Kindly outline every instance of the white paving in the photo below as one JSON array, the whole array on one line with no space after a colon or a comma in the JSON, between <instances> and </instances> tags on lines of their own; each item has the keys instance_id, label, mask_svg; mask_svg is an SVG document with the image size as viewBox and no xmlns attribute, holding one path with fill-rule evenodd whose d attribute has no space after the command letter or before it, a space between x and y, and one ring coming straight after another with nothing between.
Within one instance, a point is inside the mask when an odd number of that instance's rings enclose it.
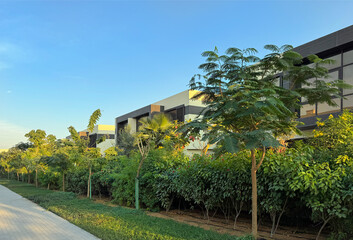
<instances>
[{"instance_id":1,"label":"white paving","mask_svg":"<svg viewBox=\"0 0 353 240\"><path fill-rule=\"evenodd\" d=\"M26 199L1 185L0 186L0 240L97 240L98 238L76 226L64 219Z\"/></svg>"}]
</instances>

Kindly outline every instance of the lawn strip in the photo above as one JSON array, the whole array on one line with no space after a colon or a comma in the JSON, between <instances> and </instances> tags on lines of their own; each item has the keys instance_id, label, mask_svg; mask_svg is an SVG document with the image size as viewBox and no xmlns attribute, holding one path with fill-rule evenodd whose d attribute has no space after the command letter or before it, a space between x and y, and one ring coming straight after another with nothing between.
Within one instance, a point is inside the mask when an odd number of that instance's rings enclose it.
<instances>
[{"instance_id":1,"label":"lawn strip","mask_svg":"<svg viewBox=\"0 0 353 240\"><path fill-rule=\"evenodd\" d=\"M181 223L171 220L158 218L149 216L142 211L128 208L107 206L87 199L78 199L75 194L66 192L60 192L37 188L30 184L9 180L1 179L0 183L11 190L66 219L96 236L102 239L156 239L175 240L186 239L219 240L252 239L248 237L239 238L232 236L211 231Z\"/></svg>"}]
</instances>

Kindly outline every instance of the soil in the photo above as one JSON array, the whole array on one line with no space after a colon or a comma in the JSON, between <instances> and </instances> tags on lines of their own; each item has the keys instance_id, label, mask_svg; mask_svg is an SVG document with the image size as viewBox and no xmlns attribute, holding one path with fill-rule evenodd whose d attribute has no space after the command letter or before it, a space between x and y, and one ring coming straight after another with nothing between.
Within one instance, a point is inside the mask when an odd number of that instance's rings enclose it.
<instances>
[{"instance_id":1,"label":"soil","mask_svg":"<svg viewBox=\"0 0 353 240\"><path fill-rule=\"evenodd\" d=\"M186 211L172 210L168 212L164 211L158 213L150 212L146 213L151 216L167 219L171 219L180 222L210 230L216 231L220 233L238 236L243 236L251 233L251 219L243 218L238 218L237 224L235 228L233 228L234 222L230 221L228 222L224 219L216 217L210 218L210 220L205 219L199 212ZM309 228L301 228L301 229L290 227L283 227L279 226L276 233L274 237L270 238L271 227L271 223L264 223L259 226L258 233L259 237L268 240L272 239L277 240L311 240L316 239L317 229L313 230ZM323 234L321 234L320 240L326 239L328 237Z\"/></svg>"},{"instance_id":2,"label":"soil","mask_svg":"<svg viewBox=\"0 0 353 240\"><path fill-rule=\"evenodd\" d=\"M228 223L225 219L218 216L210 217L210 220L205 219L200 211L190 210L188 211L172 210L168 212L164 211L158 212L145 211L150 216L173 220L194 226L200 227L207 230L212 230L223 234L227 234L237 236L243 236L247 234L251 234L251 219L243 217L238 217L237 224L233 229L234 223L231 219ZM270 238L271 228L271 223L265 222L260 225L258 229L259 237L268 240L312 240L316 239L317 229L312 229L308 227L302 228L279 226L274 237ZM118 205L111 203L111 199L103 197L102 198L92 197L95 202L111 206L118 206ZM328 237L323 232L319 240L323 240Z\"/></svg>"}]
</instances>

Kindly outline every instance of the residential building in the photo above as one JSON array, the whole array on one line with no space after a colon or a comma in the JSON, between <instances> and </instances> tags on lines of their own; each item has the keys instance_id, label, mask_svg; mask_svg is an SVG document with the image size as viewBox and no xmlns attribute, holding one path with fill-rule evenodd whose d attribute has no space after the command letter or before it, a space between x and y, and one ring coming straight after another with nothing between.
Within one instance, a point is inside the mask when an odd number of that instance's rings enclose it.
<instances>
[{"instance_id":1,"label":"residential building","mask_svg":"<svg viewBox=\"0 0 353 240\"><path fill-rule=\"evenodd\" d=\"M171 120L177 120L181 122L192 120L199 116L201 112L205 107L205 106L200 99L192 99L192 97L198 92L194 90L186 90L184 91L169 97L146 106L141 108L118 117L115 120L115 125L116 129L115 136L117 137L120 129L122 129L128 125L130 126L131 132L135 132L139 130L139 120L144 117L151 117L157 113L163 113L168 114L171 118ZM193 141L187 148L188 153L196 152L203 148L204 143L197 141Z\"/></svg>"},{"instance_id":2,"label":"residential building","mask_svg":"<svg viewBox=\"0 0 353 240\"><path fill-rule=\"evenodd\" d=\"M335 32L294 48L294 51L298 52L304 57L314 54L323 59L333 59L335 63L325 66L328 68L331 79L327 80L339 79L343 79L345 82L353 85L353 25ZM341 98L332 99L337 103L337 106L330 106L325 103L320 103L312 105L308 104L303 98L301 104L303 105L300 111L298 120L305 124L299 127L302 131L311 131L316 125L317 118L327 119L331 113L334 117L338 115L345 109L353 109L353 89L345 89L341 91ZM282 83L285 88L287 83L282 82Z\"/></svg>"},{"instance_id":3,"label":"residential building","mask_svg":"<svg viewBox=\"0 0 353 240\"><path fill-rule=\"evenodd\" d=\"M340 79L346 80L345 82L353 85L353 25L317 39L294 48L294 51L298 52L305 58L312 54L316 55L323 59L331 59L336 60L334 64L327 65L331 79L327 80ZM130 124L132 132L138 131L140 119L147 116L153 116L153 114L161 112L170 114L173 120L184 121L195 118L202 110L206 106L199 100L193 100L192 97L196 91L188 90L177 94L147 106L118 117L115 119L116 133L117 137L119 130ZM353 89L345 89L341 91L341 98L334 99L338 106L330 106L325 103L321 103L310 105L303 98L301 103L302 107L298 113L299 117L298 120L305 124L298 127L304 132L311 132L316 125L317 118L326 119L331 114L335 116L339 115L345 109L353 109ZM199 151L205 143L197 142L190 145L187 150L190 152ZM282 76L279 76L278 84L285 88L289 88L289 82L284 81Z\"/></svg>"},{"instance_id":4,"label":"residential building","mask_svg":"<svg viewBox=\"0 0 353 240\"><path fill-rule=\"evenodd\" d=\"M115 146L115 126L113 125L104 125L98 124L100 125L95 125L93 130L94 131L90 132L86 129L82 131L78 132L79 136L82 138L87 138L89 135L89 147L98 148L100 148L101 153L104 154L104 151L109 148ZM104 138L105 140L100 142L99 140L101 139ZM71 139L71 136L68 136L67 139Z\"/></svg>"},{"instance_id":5,"label":"residential building","mask_svg":"<svg viewBox=\"0 0 353 240\"><path fill-rule=\"evenodd\" d=\"M8 149L0 149L0 153L3 153L8 151Z\"/></svg>"}]
</instances>

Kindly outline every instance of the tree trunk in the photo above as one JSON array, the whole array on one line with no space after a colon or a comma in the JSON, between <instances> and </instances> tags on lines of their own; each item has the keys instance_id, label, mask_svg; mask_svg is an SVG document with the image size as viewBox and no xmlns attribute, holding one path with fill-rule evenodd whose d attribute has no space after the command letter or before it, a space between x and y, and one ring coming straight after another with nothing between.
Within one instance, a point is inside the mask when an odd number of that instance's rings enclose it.
<instances>
[{"instance_id":1,"label":"tree trunk","mask_svg":"<svg viewBox=\"0 0 353 240\"><path fill-rule=\"evenodd\" d=\"M139 180L137 176L135 179L135 207L138 211L139 207Z\"/></svg>"},{"instance_id":2,"label":"tree trunk","mask_svg":"<svg viewBox=\"0 0 353 240\"><path fill-rule=\"evenodd\" d=\"M145 159L145 156L143 156L142 155L141 160L138 167L137 172L136 178L139 178L140 171L142 167L143 163Z\"/></svg>"},{"instance_id":3,"label":"tree trunk","mask_svg":"<svg viewBox=\"0 0 353 240\"><path fill-rule=\"evenodd\" d=\"M22 182L24 182L24 177L22 172L21 177Z\"/></svg>"},{"instance_id":4,"label":"tree trunk","mask_svg":"<svg viewBox=\"0 0 353 240\"><path fill-rule=\"evenodd\" d=\"M166 209L166 212L170 212L169 211L172 205L174 199L174 195L172 195L172 197Z\"/></svg>"},{"instance_id":5,"label":"tree trunk","mask_svg":"<svg viewBox=\"0 0 353 240\"><path fill-rule=\"evenodd\" d=\"M19 173L15 173L17 174L17 181L19 181Z\"/></svg>"},{"instance_id":6,"label":"tree trunk","mask_svg":"<svg viewBox=\"0 0 353 240\"><path fill-rule=\"evenodd\" d=\"M50 190L50 183L48 183L47 189Z\"/></svg>"},{"instance_id":7,"label":"tree trunk","mask_svg":"<svg viewBox=\"0 0 353 240\"><path fill-rule=\"evenodd\" d=\"M273 235L274 235L278 228L280 221L281 218L285 210L286 204L287 206L288 197L288 195L284 204L281 212L278 218L276 226L274 230Z\"/></svg>"},{"instance_id":8,"label":"tree trunk","mask_svg":"<svg viewBox=\"0 0 353 240\"><path fill-rule=\"evenodd\" d=\"M257 189L256 168L256 161L255 150L251 150L252 170L251 168L252 187L252 234L255 239L256 239L258 234L257 231Z\"/></svg>"},{"instance_id":9,"label":"tree trunk","mask_svg":"<svg viewBox=\"0 0 353 240\"><path fill-rule=\"evenodd\" d=\"M65 192L65 176L63 172L62 175L62 191Z\"/></svg>"},{"instance_id":10,"label":"tree trunk","mask_svg":"<svg viewBox=\"0 0 353 240\"><path fill-rule=\"evenodd\" d=\"M135 208L138 209L139 209L139 177L140 171L142 167L143 163L145 159L144 154L143 156L141 152L141 160L140 162L137 170L137 174L135 180Z\"/></svg>"},{"instance_id":11,"label":"tree trunk","mask_svg":"<svg viewBox=\"0 0 353 240\"><path fill-rule=\"evenodd\" d=\"M30 183L30 173L28 173L28 183Z\"/></svg>"},{"instance_id":12,"label":"tree trunk","mask_svg":"<svg viewBox=\"0 0 353 240\"><path fill-rule=\"evenodd\" d=\"M7 170L8 174L8 179L10 179L10 169Z\"/></svg>"},{"instance_id":13,"label":"tree trunk","mask_svg":"<svg viewBox=\"0 0 353 240\"><path fill-rule=\"evenodd\" d=\"M271 219L272 223L272 225L270 237L272 238L275 232L276 220L276 212L274 212L270 214Z\"/></svg>"},{"instance_id":14,"label":"tree trunk","mask_svg":"<svg viewBox=\"0 0 353 240\"><path fill-rule=\"evenodd\" d=\"M242 200L239 204L239 211L237 207L235 207L236 212L236 216L235 217L233 229L237 228L236 227L237 220L242 210L243 205L243 201Z\"/></svg>"},{"instance_id":15,"label":"tree trunk","mask_svg":"<svg viewBox=\"0 0 353 240\"><path fill-rule=\"evenodd\" d=\"M90 197L90 193L91 189L90 190L91 185L90 187L91 175L91 167L89 167L89 174L88 183L87 194L87 198Z\"/></svg>"},{"instance_id":16,"label":"tree trunk","mask_svg":"<svg viewBox=\"0 0 353 240\"><path fill-rule=\"evenodd\" d=\"M38 171L36 168L35 173L36 171L35 179L35 183L37 189L38 186L38 180L37 179Z\"/></svg>"},{"instance_id":17,"label":"tree trunk","mask_svg":"<svg viewBox=\"0 0 353 240\"><path fill-rule=\"evenodd\" d=\"M322 231L326 225L330 220L332 217L327 218L329 219L324 220L324 222L320 229L316 238L316 240L319 240L320 235Z\"/></svg>"}]
</instances>

